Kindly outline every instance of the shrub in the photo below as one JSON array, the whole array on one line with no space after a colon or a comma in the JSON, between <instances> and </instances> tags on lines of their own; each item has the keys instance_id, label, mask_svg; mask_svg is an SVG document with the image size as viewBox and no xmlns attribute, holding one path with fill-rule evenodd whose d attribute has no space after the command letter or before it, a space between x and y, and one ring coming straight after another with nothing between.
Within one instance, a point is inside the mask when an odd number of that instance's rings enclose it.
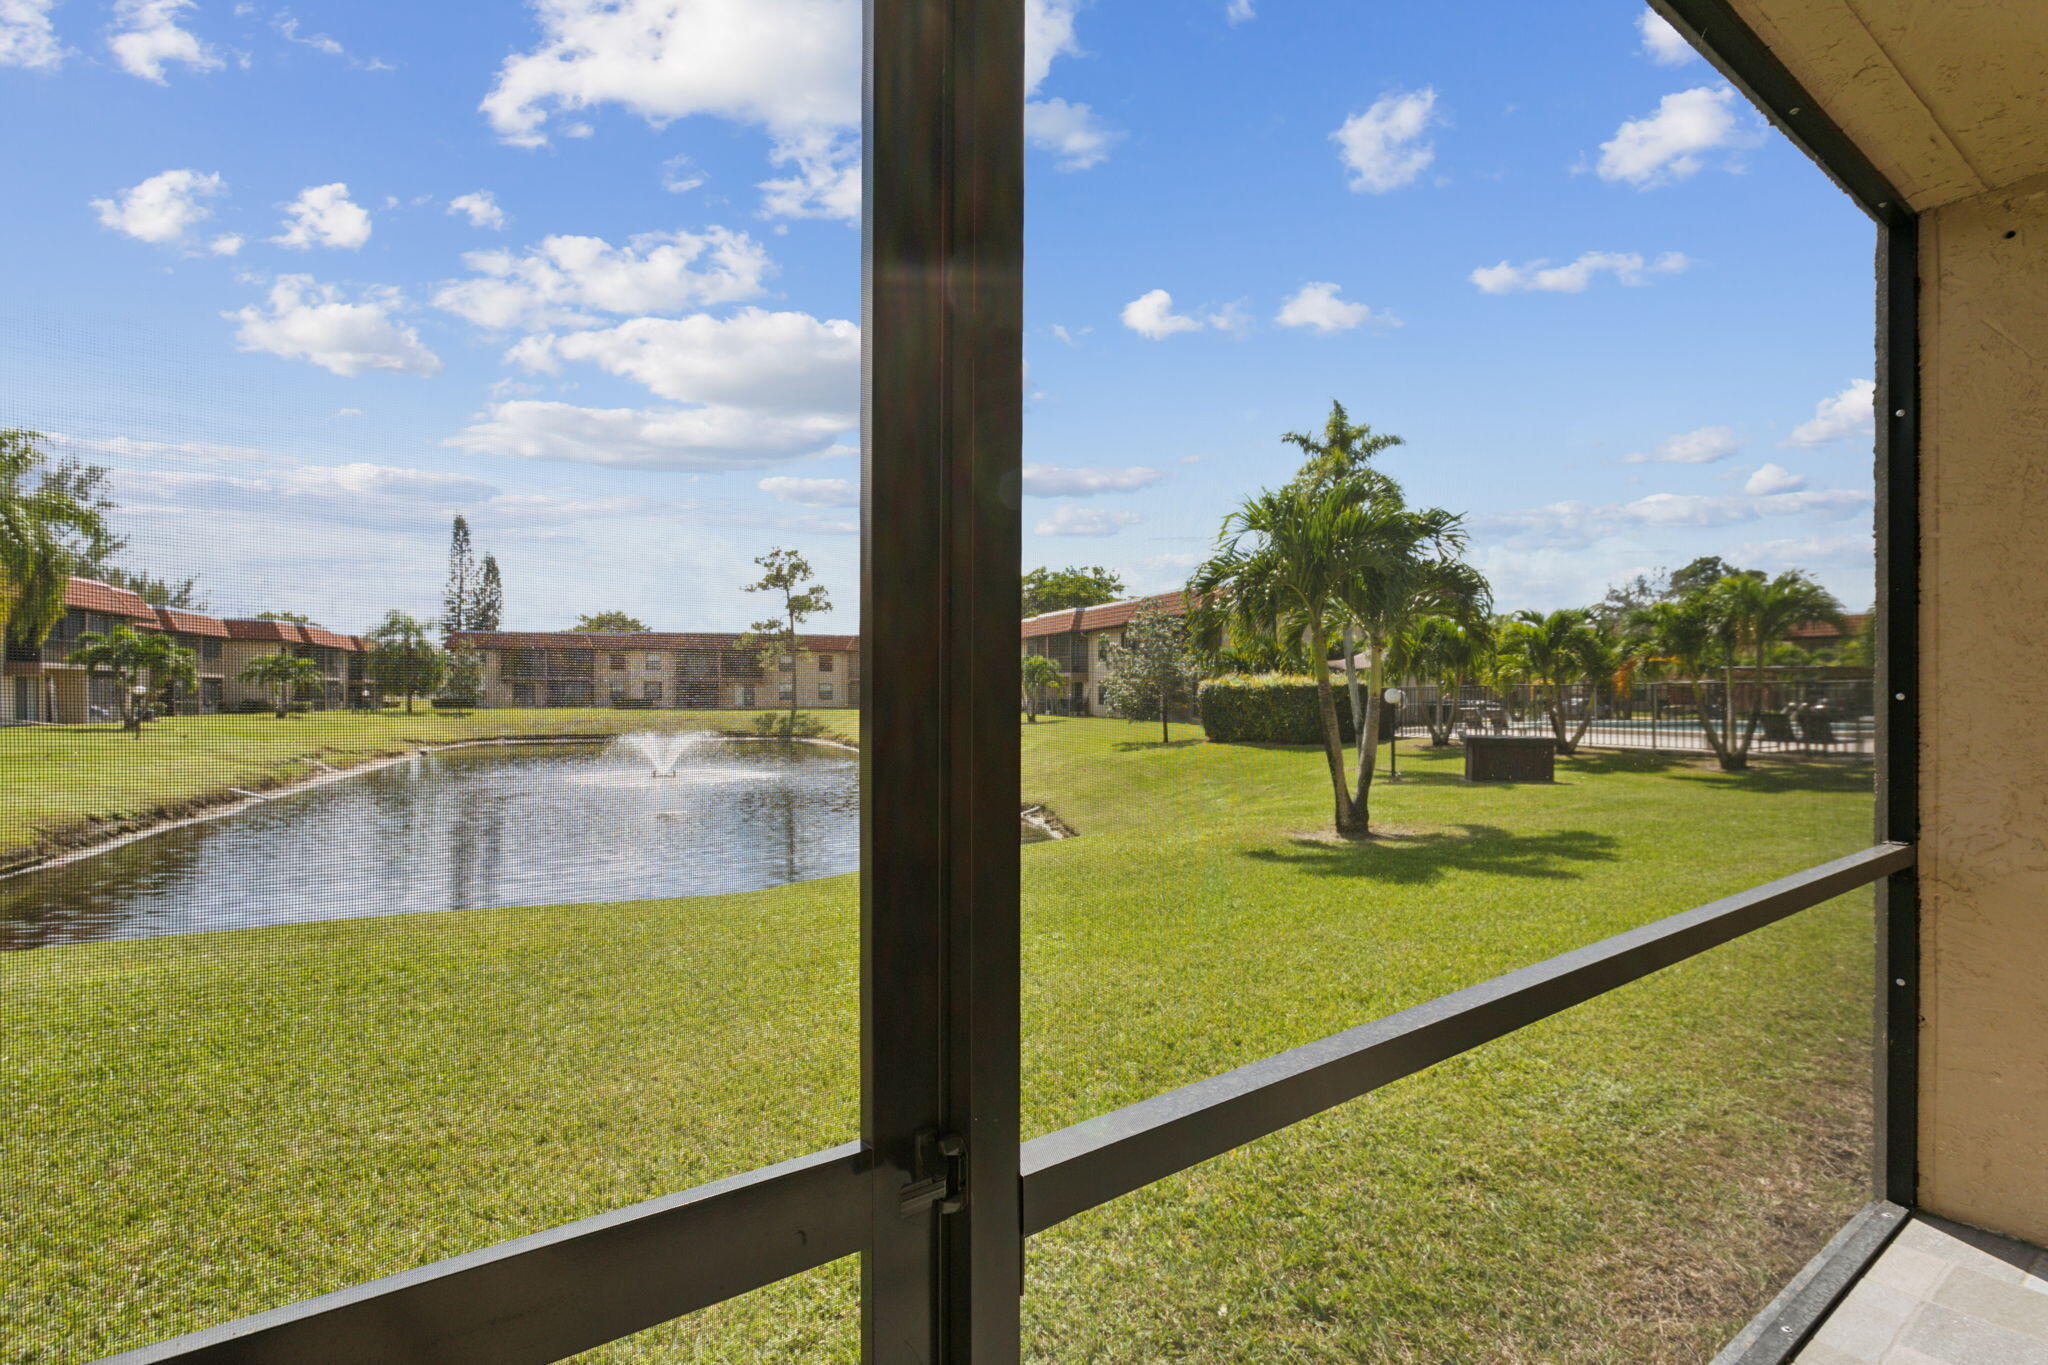
<instances>
[{"instance_id":1,"label":"shrub","mask_svg":"<svg viewBox=\"0 0 2048 1365\"><path fill-rule=\"evenodd\" d=\"M1316 684L1310 677L1264 674L1260 675L1229 675L1204 681L1199 688L1199 709L1206 736L1210 742L1319 745L1323 743ZM1339 727L1345 745L1353 744L1355 733L1341 679L1336 684Z\"/></svg>"}]
</instances>

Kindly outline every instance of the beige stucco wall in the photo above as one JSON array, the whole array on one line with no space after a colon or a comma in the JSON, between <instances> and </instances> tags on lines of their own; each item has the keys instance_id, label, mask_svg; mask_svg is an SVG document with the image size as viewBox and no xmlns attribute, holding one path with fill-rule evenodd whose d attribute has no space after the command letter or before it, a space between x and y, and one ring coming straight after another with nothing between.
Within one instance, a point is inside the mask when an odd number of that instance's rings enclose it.
<instances>
[{"instance_id":1,"label":"beige stucco wall","mask_svg":"<svg viewBox=\"0 0 2048 1365\"><path fill-rule=\"evenodd\" d=\"M2048 176L2011 189L1967 199L1922 216L1923 364L1922 857L1923 897L1922 1202L1941 1215L2048 1244Z\"/></svg>"}]
</instances>

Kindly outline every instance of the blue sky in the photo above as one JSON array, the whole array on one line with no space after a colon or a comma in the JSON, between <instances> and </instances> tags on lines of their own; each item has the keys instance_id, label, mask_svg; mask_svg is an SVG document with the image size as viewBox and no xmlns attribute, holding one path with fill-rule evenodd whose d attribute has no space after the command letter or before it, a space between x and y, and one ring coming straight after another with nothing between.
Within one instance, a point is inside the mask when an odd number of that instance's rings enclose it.
<instances>
[{"instance_id":1,"label":"blue sky","mask_svg":"<svg viewBox=\"0 0 2048 1365\"><path fill-rule=\"evenodd\" d=\"M739 586L771 545L803 548L835 594L837 628L857 627L858 7L854 0L564 0L483 6L182 0L0 0L0 121L38 134L5 140L9 327L0 336L0 419L109 466L137 567L199 578L217 610L301 609L338 628L363 629L390 607L433 610L450 516L463 511L505 566L509 627L561 628L582 611L623 607L660 628L741 628L761 612ZM1107 563L1142 591L1176 585L1237 499L1293 469L1281 431L1318 426L1331 398L1409 443L1385 461L1415 499L1462 510L1504 607L1590 601L1609 581L1711 552L1763 568L1807 567L1857 608L1870 600L1871 228L1844 198L1633 0L1407 5L1261 0L1033 0L1027 274L1026 563Z\"/></svg>"}]
</instances>

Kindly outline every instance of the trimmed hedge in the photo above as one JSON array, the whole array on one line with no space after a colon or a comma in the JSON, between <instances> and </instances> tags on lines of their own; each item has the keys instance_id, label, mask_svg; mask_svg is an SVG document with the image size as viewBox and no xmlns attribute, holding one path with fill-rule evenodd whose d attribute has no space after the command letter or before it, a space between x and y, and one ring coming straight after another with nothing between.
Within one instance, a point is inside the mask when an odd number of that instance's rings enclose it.
<instances>
[{"instance_id":1,"label":"trimmed hedge","mask_svg":"<svg viewBox=\"0 0 2048 1365\"><path fill-rule=\"evenodd\" d=\"M1229 675L1203 681L1199 691L1199 710L1207 739L1212 742L1320 745L1323 741L1315 681L1309 677L1282 675ZM1354 743L1355 732L1341 680L1336 686L1339 729L1345 744ZM1391 715L1383 708L1383 731Z\"/></svg>"}]
</instances>

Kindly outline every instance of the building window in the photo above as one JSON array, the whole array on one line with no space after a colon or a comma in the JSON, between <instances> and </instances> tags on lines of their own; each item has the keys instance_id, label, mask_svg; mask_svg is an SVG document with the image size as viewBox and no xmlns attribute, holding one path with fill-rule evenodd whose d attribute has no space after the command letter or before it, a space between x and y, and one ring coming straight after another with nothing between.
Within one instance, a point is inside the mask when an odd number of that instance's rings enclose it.
<instances>
[{"instance_id":1,"label":"building window","mask_svg":"<svg viewBox=\"0 0 2048 1365\"><path fill-rule=\"evenodd\" d=\"M834 671L834 656L828 654L817 656L817 671L821 673L829 673Z\"/></svg>"},{"instance_id":2,"label":"building window","mask_svg":"<svg viewBox=\"0 0 2048 1365\"><path fill-rule=\"evenodd\" d=\"M646 657L644 668L647 672L658 672L662 666L662 656L651 654Z\"/></svg>"},{"instance_id":3,"label":"building window","mask_svg":"<svg viewBox=\"0 0 2048 1365\"><path fill-rule=\"evenodd\" d=\"M614 653L609 656L609 668L614 671L621 671L627 668L627 657L620 653Z\"/></svg>"},{"instance_id":4,"label":"building window","mask_svg":"<svg viewBox=\"0 0 2048 1365\"><path fill-rule=\"evenodd\" d=\"M1099 662L1107 663L1109 659L1109 651L1111 643L1110 636L1106 633L1097 638L1097 658Z\"/></svg>"},{"instance_id":5,"label":"building window","mask_svg":"<svg viewBox=\"0 0 2048 1365\"><path fill-rule=\"evenodd\" d=\"M829 683L821 683L816 690L819 701L830 701L834 699L834 686Z\"/></svg>"},{"instance_id":6,"label":"building window","mask_svg":"<svg viewBox=\"0 0 2048 1365\"><path fill-rule=\"evenodd\" d=\"M784 657L778 661L778 671L786 673L794 673L794 659L790 657Z\"/></svg>"},{"instance_id":7,"label":"building window","mask_svg":"<svg viewBox=\"0 0 2048 1365\"><path fill-rule=\"evenodd\" d=\"M755 689L751 686L740 686L738 690L738 704L743 707L753 707L756 703Z\"/></svg>"},{"instance_id":8,"label":"building window","mask_svg":"<svg viewBox=\"0 0 2048 1365\"><path fill-rule=\"evenodd\" d=\"M645 682L642 691L644 700L650 703L659 704L663 698L663 684L658 682Z\"/></svg>"},{"instance_id":9,"label":"building window","mask_svg":"<svg viewBox=\"0 0 2048 1365\"><path fill-rule=\"evenodd\" d=\"M796 697L793 685L783 685L778 692L778 700L785 702L793 701Z\"/></svg>"}]
</instances>

